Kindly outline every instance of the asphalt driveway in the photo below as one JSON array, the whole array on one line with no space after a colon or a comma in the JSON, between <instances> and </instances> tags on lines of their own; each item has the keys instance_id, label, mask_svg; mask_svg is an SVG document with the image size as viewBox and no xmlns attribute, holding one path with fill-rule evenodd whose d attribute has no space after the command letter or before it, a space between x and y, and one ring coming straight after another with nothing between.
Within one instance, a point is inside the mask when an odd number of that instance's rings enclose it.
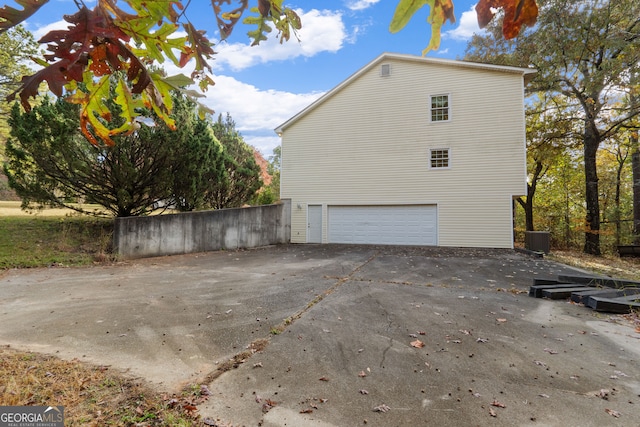
<instances>
[{"instance_id":1,"label":"asphalt driveway","mask_svg":"<svg viewBox=\"0 0 640 427\"><path fill-rule=\"evenodd\" d=\"M59 268L6 271L0 278L0 344L105 365L142 378L169 392L190 383L205 382L213 394L207 403L199 407L201 415L217 425L276 426L460 426L541 426L640 425L640 334L623 322L568 303L530 298L526 293L534 278L552 278L561 273L577 273L565 266L507 250L489 250L317 245L290 245L245 251L209 253L139 260L112 266L88 268Z\"/></svg>"}]
</instances>

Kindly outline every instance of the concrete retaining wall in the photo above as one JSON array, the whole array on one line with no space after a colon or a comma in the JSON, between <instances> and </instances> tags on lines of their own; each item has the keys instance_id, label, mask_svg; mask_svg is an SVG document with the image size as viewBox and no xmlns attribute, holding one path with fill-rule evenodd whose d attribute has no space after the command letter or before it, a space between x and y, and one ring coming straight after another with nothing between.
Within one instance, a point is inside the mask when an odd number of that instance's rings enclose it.
<instances>
[{"instance_id":1,"label":"concrete retaining wall","mask_svg":"<svg viewBox=\"0 0 640 427\"><path fill-rule=\"evenodd\" d=\"M290 213L290 201L286 200L279 204L233 209L227 209L142 217L134 217L116 218L114 230L114 251L122 258L126 259L231 249L247 248L286 243L290 241L291 226Z\"/></svg>"}]
</instances>

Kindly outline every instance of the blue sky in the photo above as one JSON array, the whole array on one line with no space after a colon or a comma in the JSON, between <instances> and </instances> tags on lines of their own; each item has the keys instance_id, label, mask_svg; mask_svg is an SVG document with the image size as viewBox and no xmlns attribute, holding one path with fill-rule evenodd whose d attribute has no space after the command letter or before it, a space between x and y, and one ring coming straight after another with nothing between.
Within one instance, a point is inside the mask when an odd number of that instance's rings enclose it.
<instances>
[{"instance_id":1,"label":"blue sky","mask_svg":"<svg viewBox=\"0 0 640 427\"><path fill-rule=\"evenodd\" d=\"M397 4L397 0L285 0L285 4L296 10L302 19L303 27L299 34L300 43L293 38L281 46L274 35L256 47L251 47L245 28L237 27L229 39L214 46L217 53L212 64L216 85L208 91L202 102L218 113L230 113L246 141L256 147L267 157L280 142L273 130L279 125L382 53L389 52L419 55L429 42L430 28L426 21L429 11L428 5L417 13L403 31L392 35L387 29ZM452 59L461 58L471 34L479 31L473 7L478 0L454 0L456 23L444 25L441 47L437 52L430 52L429 56ZM63 14L75 13L76 8L72 0L52 0L27 21L26 25L38 38L53 28L64 27ZM197 28L205 30L211 40L218 41L218 35L210 2L205 0L192 0L186 15ZM179 70L172 66L166 66L169 75L181 72L188 75L192 69ZM86 1L87 7L93 7L94 1Z\"/></svg>"}]
</instances>

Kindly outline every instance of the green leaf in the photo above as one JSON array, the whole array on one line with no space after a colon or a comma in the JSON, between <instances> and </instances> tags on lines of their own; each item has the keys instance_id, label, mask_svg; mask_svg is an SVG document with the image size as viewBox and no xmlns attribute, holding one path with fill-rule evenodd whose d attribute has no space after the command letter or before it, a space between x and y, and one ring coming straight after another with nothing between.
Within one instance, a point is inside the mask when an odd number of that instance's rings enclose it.
<instances>
[{"instance_id":1,"label":"green leaf","mask_svg":"<svg viewBox=\"0 0 640 427\"><path fill-rule=\"evenodd\" d=\"M389 27L390 32L396 33L404 28L415 13L425 5L429 4L433 7L434 0L400 0L397 6L393 17Z\"/></svg>"},{"instance_id":2,"label":"green leaf","mask_svg":"<svg viewBox=\"0 0 640 427\"><path fill-rule=\"evenodd\" d=\"M166 77L162 80L176 89L180 89L187 86L194 84L193 80L183 74L177 74L177 75Z\"/></svg>"},{"instance_id":3,"label":"green leaf","mask_svg":"<svg viewBox=\"0 0 640 427\"><path fill-rule=\"evenodd\" d=\"M441 28L448 19L451 23L455 23L455 18L452 0L400 0L390 24L389 29L392 33L396 33L404 28L415 13L425 5L429 5L431 11L427 20L431 26L431 38L429 44L422 52L424 57L429 51L439 49L441 38Z\"/></svg>"},{"instance_id":4,"label":"green leaf","mask_svg":"<svg viewBox=\"0 0 640 427\"><path fill-rule=\"evenodd\" d=\"M80 116L80 126L82 134L94 145L100 145L100 141L93 135L93 133L103 142L108 146L112 146L116 143L109 137L113 134L100 119L107 121L111 121L111 113L104 100L109 99L110 79L110 75L105 75L101 79L94 81L92 72L88 70L84 72L84 85L86 88L86 92L79 89L75 82L71 82L68 86L69 91L73 93L65 99L70 102L82 105Z\"/></svg>"}]
</instances>

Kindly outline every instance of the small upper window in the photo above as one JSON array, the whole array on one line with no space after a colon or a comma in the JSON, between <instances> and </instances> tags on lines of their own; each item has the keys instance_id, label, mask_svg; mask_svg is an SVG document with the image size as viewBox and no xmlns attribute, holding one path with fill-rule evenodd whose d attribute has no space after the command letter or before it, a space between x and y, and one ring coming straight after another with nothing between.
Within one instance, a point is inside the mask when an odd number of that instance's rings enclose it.
<instances>
[{"instance_id":1,"label":"small upper window","mask_svg":"<svg viewBox=\"0 0 640 427\"><path fill-rule=\"evenodd\" d=\"M431 97L431 122L440 121L448 121L450 116L449 107L449 95L435 95Z\"/></svg>"},{"instance_id":2,"label":"small upper window","mask_svg":"<svg viewBox=\"0 0 640 427\"><path fill-rule=\"evenodd\" d=\"M448 168L450 164L449 149L431 149L430 152L430 168Z\"/></svg>"}]
</instances>

